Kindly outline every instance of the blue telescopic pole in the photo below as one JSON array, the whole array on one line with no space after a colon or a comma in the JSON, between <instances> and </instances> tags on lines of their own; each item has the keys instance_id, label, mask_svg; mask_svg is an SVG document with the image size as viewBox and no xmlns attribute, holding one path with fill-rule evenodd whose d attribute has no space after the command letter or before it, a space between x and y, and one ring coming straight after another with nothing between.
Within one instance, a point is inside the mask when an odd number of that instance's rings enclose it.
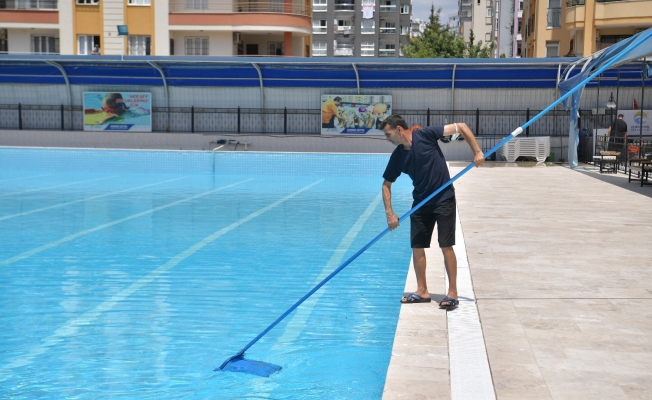
<instances>
[{"instance_id":1,"label":"blue telescopic pole","mask_svg":"<svg viewBox=\"0 0 652 400\"><path fill-rule=\"evenodd\" d=\"M265 335L307 299L359 256L389 232L388 227L359 250L325 278L294 304L263 331L251 341L235 355L229 358L219 367L214 370L221 370L233 359L243 356L246 351L261 338ZM618 61L628 52L633 49L652 35L652 31L630 45L613 59L597 70L591 75L577 85L567 93L531 119L511 133L488 151L484 156L487 157L495 152L507 142L521 133L529 126L593 79ZM399 222L402 222L444 189L452 184L471 169L475 163L471 163L425 199L399 218Z\"/></svg>"}]
</instances>

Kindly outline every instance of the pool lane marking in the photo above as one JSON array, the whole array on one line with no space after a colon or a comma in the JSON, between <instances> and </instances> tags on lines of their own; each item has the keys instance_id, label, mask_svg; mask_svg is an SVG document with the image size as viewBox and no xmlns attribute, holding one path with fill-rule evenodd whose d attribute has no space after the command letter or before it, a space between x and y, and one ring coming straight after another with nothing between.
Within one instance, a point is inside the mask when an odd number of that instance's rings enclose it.
<instances>
[{"instance_id":1,"label":"pool lane marking","mask_svg":"<svg viewBox=\"0 0 652 400\"><path fill-rule=\"evenodd\" d=\"M18 180L34 178L49 176L54 175L52 174L43 174L45 175L41 175L22 177L8 179L0 180L0 183Z\"/></svg>"},{"instance_id":2,"label":"pool lane marking","mask_svg":"<svg viewBox=\"0 0 652 400\"><path fill-rule=\"evenodd\" d=\"M184 177L180 178L177 178L170 180L155 183L132 188L113 192L101 195L94 196L68 202L56 204L51 206L45 207L24 212L15 214L8 215L0 217L0 221L10 219L16 217L28 215L34 213L65 206L81 202L89 201L105 197L127 192L144 188L154 186L171 182L178 180L185 179Z\"/></svg>"},{"instance_id":3,"label":"pool lane marking","mask_svg":"<svg viewBox=\"0 0 652 400\"><path fill-rule=\"evenodd\" d=\"M50 189L55 188L68 186L102 180L119 177L117 175L105 177L93 179L89 180L73 182L64 184L45 187L27 190L19 192L8 193L6 194L0 195L0 198L15 195L33 192Z\"/></svg>"},{"instance_id":4,"label":"pool lane marking","mask_svg":"<svg viewBox=\"0 0 652 400\"><path fill-rule=\"evenodd\" d=\"M88 325L99 317L102 313L110 310L118 303L125 299L145 285L151 282L177 265L181 262L225 234L251 220L298 195L323 181L322 179L304 187L247 216L208 236L177 255L164 264L102 303L91 310L86 312L79 317L70 319L66 323L55 330L54 334L44 339L41 344L32 347L27 354L15 358L8 364L0 368L0 381L4 381L12 376L8 371L30 364L34 358L44 353L51 347L61 342L66 338L77 333L82 326Z\"/></svg>"},{"instance_id":5,"label":"pool lane marking","mask_svg":"<svg viewBox=\"0 0 652 400\"><path fill-rule=\"evenodd\" d=\"M382 199L382 193L375 198L350 229L341 241L330 259L318 277L317 277L313 286L325 279L332 271L340 265L346 253L368 219L372 214ZM293 316L286 326L285 330L272 349L275 350L288 346L298 338L305 328L308 320L317 302L326 291L322 288L298 307Z\"/></svg>"},{"instance_id":6,"label":"pool lane marking","mask_svg":"<svg viewBox=\"0 0 652 400\"><path fill-rule=\"evenodd\" d=\"M238 185L251 181L254 178L252 178L205 192L161 206L150 209L146 211L135 214L97 226L93 228L78 232L41 246L1 261L0 262L0 267L2 267L27 258L43 251L80 237L127 221L189 201Z\"/></svg>"}]
</instances>

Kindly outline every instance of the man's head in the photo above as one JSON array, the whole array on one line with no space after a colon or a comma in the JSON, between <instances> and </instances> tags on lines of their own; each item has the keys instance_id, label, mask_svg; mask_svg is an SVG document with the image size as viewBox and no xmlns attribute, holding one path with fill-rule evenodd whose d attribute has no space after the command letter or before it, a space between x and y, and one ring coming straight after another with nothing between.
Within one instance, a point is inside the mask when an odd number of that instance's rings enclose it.
<instances>
[{"instance_id":1,"label":"man's head","mask_svg":"<svg viewBox=\"0 0 652 400\"><path fill-rule=\"evenodd\" d=\"M379 126L385 133L386 139L395 145L405 144L405 137L403 134L404 132L409 130L408 126L404 119L400 115L392 114L384 119Z\"/></svg>"},{"instance_id":2,"label":"man's head","mask_svg":"<svg viewBox=\"0 0 652 400\"><path fill-rule=\"evenodd\" d=\"M618 119L624 119L624 115L623 114L619 114L618 117Z\"/></svg>"},{"instance_id":3,"label":"man's head","mask_svg":"<svg viewBox=\"0 0 652 400\"><path fill-rule=\"evenodd\" d=\"M342 101L341 97L338 96L333 99L334 101L338 106L341 105Z\"/></svg>"}]
</instances>

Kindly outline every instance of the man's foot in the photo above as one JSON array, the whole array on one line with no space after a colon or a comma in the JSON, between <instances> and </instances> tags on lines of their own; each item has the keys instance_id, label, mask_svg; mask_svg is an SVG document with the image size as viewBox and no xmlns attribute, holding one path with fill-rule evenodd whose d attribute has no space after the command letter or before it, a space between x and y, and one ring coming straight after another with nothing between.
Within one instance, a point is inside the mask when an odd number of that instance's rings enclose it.
<instances>
[{"instance_id":1,"label":"man's foot","mask_svg":"<svg viewBox=\"0 0 652 400\"><path fill-rule=\"evenodd\" d=\"M447 296L439 303L439 307L448 310L456 308L459 304L459 300L458 300L451 297Z\"/></svg>"},{"instance_id":2,"label":"man's foot","mask_svg":"<svg viewBox=\"0 0 652 400\"><path fill-rule=\"evenodd\" d=\"M404 297L401 301L402 305L403 304L424 303L431 302L431 298L427 297L429 298L422 297L414 293L413 293Z\"/></svg>"}]
</instances>

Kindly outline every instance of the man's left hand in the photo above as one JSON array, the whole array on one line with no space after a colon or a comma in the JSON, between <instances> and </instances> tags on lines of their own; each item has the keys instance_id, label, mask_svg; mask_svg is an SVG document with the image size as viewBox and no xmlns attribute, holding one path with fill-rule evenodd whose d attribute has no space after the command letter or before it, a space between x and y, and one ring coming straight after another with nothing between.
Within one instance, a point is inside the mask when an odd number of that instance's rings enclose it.
<instances>
[{"instance_id":1,"label":"man's left hand","mask_svg":"<svg viewBox=\"0 0 652 400\"><path fill-rule=\"evenodd\" d=\"M474 159L473 161L477 167L481 166L484 163L485 159L484 155L482 151L475 153Z\"/></svg>"}]
</instances>

